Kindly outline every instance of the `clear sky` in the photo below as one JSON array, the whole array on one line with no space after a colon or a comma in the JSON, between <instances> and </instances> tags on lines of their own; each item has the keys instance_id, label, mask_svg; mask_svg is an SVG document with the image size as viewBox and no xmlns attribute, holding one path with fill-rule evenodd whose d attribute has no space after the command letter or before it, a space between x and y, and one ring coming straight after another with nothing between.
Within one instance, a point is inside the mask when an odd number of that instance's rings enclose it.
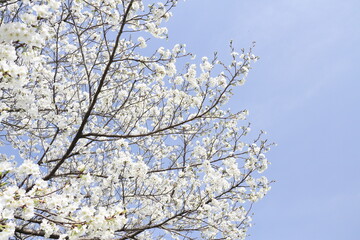
<instances>
[{"instance_id":1,"label":"clear sky","mask_svg":"<svg viewBox=\"0 0 360 240\"><path fill-rule=\"evenodd\" d=\"M211 56L213 51L228 53L228 41L233 38L236 48L249 47L252 41L258 42L254 52L261 57L250 73L247 83L237 91L230 105L233 110L249 109L254 134L260 129L266 130L270 139L278 143L278 147L272 149L268 156L272 163L267 173L268 177L277 181L268 195L254 207L254 225L249 239L258 240L340 240L360 240L360 159L359 155L360 143L360 116L359 112L360 94L360 0L188 0L178 5L169 24L170 42L186 43L189 49L200 57L206 55Z\"/></svg>"}]
</instances>

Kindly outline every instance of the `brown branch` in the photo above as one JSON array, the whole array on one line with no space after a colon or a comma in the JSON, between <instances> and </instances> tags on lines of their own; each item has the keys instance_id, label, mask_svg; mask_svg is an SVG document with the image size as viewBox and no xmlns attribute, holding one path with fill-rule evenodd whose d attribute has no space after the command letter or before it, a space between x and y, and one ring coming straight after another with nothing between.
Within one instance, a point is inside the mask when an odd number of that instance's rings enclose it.
<instances>
[{"instance_id":1,"label":"brown branch","mask_svg":"<svg viewBox=\"0 0 360 240\"><path fill-rule=\"evenodd\" d=\"M77 133L74 138L65 154L62 158L49 173L50 174L46 175L43 179L48 180L52 178L71 153L74 148L75 148L78 141L80 139L83 137L83 130L97 101L99 95L101 91L105 81L107 75L109 71L117 50L124 27L126 23L126 19L130 11L132 4L134 0L131 0L125 13L123 19L121 26L116 38L115 44L113 50L100 81L99 85L92 101L91 102L89 107L85 115Z\"/></svg>"},{"instance_id":2,"label":"brown branch","mask_svg":"<svg viewBox=\"0 0 360 240\"><path fill-rule=\"evenodd\" d=\"M24 228L16 227L15 230L16 233L24 234L28 235L33 236L45 237L45 231L43 230L36 230ZM60 235L56 234L52 234L48 237L51 239L59 239L60 237Z\"/></svg>"}]
</instances>

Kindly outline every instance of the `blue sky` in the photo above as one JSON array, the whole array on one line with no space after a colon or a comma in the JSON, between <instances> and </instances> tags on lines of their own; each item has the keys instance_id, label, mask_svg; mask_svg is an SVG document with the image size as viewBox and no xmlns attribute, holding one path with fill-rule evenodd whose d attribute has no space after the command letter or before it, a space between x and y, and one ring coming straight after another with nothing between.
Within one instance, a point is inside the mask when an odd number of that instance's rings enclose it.
<instances>
[{"instance_id":1,"label":"blue sky","mask_svg":"<svg viewBox=\"0 0 360 240\"><path fill-rule=\"evenodd\" d=\"M268 239L285 240L336 240L340 239L357 240L360 235L360 159L359 154L360 116L359 112L360 88L360 0L225 0L221 1L207 0L188 0L174 9L174 16L169 22L170 43L186 43L189 49L200 57L205 55L212 56L213 51L218 51L224 60L228 51L228 43L231 38L238 49L250 46L252 41L258 42L254 52L262 58L255 64L246 84L237 90L230 106L233 110L249 109L254 134L260 129L267 130L269 139L278 143L278 147L272 149L268 156L272 163L267 173L269 178L277 181L268 195L254 207L254 225L249 239L258 240Z\"/></svg>"}]
</instances>

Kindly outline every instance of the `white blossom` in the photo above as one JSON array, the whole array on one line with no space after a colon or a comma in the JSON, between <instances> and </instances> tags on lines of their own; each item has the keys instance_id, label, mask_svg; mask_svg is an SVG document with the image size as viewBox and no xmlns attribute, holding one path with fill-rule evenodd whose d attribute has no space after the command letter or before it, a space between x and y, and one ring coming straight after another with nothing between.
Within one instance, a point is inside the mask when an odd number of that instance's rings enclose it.
<instances>
[{"instance_id":1,"label":"white blossom","mask_svg":"<svg viewBox=\"0 0 360 240\"><path fill-rule=\"evenodd\" d=\"M137 39L140 44L140 46L139 44L140 48L146 48L147 44L146 45L146 40L142 37L138 37L138 39Z\"/></svg>"},{"instance_id":2,"label":"white blossom","mask_svg":"<svg viewBox=\"0 0 360 240\"><path fill-rule=\"evenodd\" d=\"M122 1L118 0L82 1L26 0L1 7L2 15L0 25L0 114L0 146L15 152L13 157L0 153L0 240L12 238L19 234L24 238L39 238L80 239L181 239L185 236L204 239L245 239L251 220L248 216L249 204L263 198L270 189L270 182L262 174L270 164L265 155L270 145L260 137L251 142L245 136L251 131L246 121L247 109L235 114L224 107L235 86L243 84L257 57L250 50L238 52L231 46L229 56L224 61L214 58L203 57L200 62L194 60L195 54L187 52L185 44L176 44L171 48L150 49L168 37L164 22L170 18L177 1Z\"/></svg>"}]
</instances>

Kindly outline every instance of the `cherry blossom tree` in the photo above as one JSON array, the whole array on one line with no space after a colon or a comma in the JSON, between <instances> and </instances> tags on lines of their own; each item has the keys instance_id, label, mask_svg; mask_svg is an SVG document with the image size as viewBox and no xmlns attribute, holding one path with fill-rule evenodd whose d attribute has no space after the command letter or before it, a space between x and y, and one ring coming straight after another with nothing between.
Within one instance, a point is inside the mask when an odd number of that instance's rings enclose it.
<instances>
[{"instance_id":1,"label":"cherry blossom tree","mask_svg":"<svg viewBox=\"0 0 360 240\"><path fill-rule=\"evenodd\" d=\"M237 52L230 43L228 62L220 61L216 53L212 58L203 57L197 64L191 54L186 52L185 45L177 44L169 49L162 47L155 49L149 45L167 37L167 29L161 24L172 16L171 10L177 5L177 0L163 0L158 2L134 0L0 0L0 141L1 145L0 164L0 239L124 239L244 239L251 224L251 206L269 190L269 182L261 173L267 168L268 162L265 155L270 146L261 134L248 141L249 126L246 121L247 109L234 114L224 106L232 94L232 89L243 84L252 63L258 59L250 49Z\"/></svg>"}]
</instances>

